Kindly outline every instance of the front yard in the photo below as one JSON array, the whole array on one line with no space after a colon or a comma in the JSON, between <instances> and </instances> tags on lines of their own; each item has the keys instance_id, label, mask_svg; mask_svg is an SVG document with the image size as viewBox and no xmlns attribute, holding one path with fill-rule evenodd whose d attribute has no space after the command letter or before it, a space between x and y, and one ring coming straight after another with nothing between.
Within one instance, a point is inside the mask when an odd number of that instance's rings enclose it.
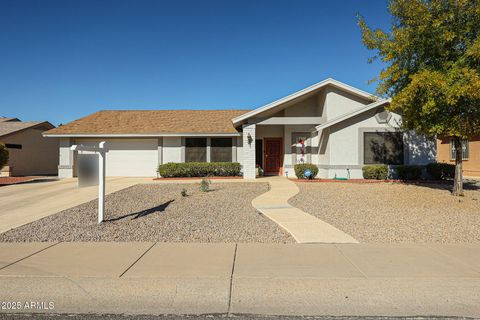
<instances>
[{"instance_id":1,"label":"front yard","mask_svg":"<svg viewBox=\"0 0 480 320\"><path fill-rule=\"evenodd\" d=\"M106 222L97 225L97 201L95 200L61 212L15 229L0 234L0 241L6 242L23 241L148 241L171 242L249 242L294 243L293 237L267 218L261 215L252 207L251 202L254 198L268 190L268 183L212 183L210 192L201 192L198 184L151 184L137 185L106 196ZM187 197L181 195L183 188L187 192Z\"/></svg>"},{"instance_id":2,"label":"front yard","mask_svg":"<svg viewBox=\"0 0 480 320\"><path fill-rule=\"evenodd\" d=\"M305 183L297 182L301 193L289 200L291 204L331 224L354 237L361 242L385 243L406 242L430 242L447 243L480 242L480 190L477 185L465 191L465 197L460 198L451 196L449 190L452 186L427 184L417 185L394 183L331 183L325 182Z\"/></svg>"}]
</instances>

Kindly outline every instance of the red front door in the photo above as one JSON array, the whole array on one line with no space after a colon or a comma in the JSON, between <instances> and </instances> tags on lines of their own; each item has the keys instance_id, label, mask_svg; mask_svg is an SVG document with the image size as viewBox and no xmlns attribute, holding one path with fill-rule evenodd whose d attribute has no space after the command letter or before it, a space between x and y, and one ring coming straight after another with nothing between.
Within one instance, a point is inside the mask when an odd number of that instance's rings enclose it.
<instances>
[{"instance_id":1,"label":"red front door","mask_svg":"<svg viewBox=\"0 0 480 320\"><path fill-rule=\"evenodd\" d=\"M282 162L283 155L282 148L282 138L264 138L264 162L265 166L264 170L265 174L281 174Z\"/></svg>"}]
</instances>

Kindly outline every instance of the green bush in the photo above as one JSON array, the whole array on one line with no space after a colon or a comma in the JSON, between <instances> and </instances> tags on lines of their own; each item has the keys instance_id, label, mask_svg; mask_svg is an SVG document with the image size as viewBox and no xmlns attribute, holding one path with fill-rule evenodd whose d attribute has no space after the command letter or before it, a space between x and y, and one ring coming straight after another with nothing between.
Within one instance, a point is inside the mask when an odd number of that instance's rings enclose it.
<instances>
[{"instance_id":1,"label":"green bush","mask_svg":"<svg viewBox=\"0 0 480 320\"><path fill-rule=\"evenodd\" d=\"M161 177L167 178L178 177L198 177L221 176L239 176L241 171L241 165L236 162L213 162L209 163L205 162L188 162L186 163L169 163L163 164L158 167L158 171Z\"/></svg>"},{"instance_id":2,"label":"green bush","mask_svg":"<svg viewBox=\"0 0 480 320\"><path fill-rule=\"evenodd\" d=\"M0 170L8 163L9 159L9 151L6 149L4 144L0 143Z\"/></svg>"},{"instance_id":3,"label":"green bush","mask_svg":"<svg viewBox=\"0 0 480 320\"><path fill-rule=\"evenodd\" d=\"M200 190L203 192L208 192L210 190L210 186L211 182L209 179L202 179L200 185Z\"/></svg>"},{"instance_id":4,"label":"green bush","mask_svg":"<svg viewBox=\"0 0 480 320\"><path fill-rule=\"evenodd\" d=\"M396 171L399 179L402 180L417 180L421 178L422 174L422 166L414 165L400 165L396 167Z\"/></svg>"},{"instance_id":5,"label":"green bush","mask_svg":"<svg viewBox=\"0 0 480 320\"><path fill-rule=\"evenodd\" d=\"M433 162L435 163L430 163L426 166L426 170L427 172L433 179L438 180L452 179L454 178L455 170L455 165L446 163L439 163Z\"/></svg>"},{"instance_id":6,"label":"green bush","mask_svg":"<svg viewBox=\"0 0 480 320\"><path fill-rule=\"evenodd\" d=\"M298 164L294 165L294 167L295 175L296 175L298 179L313 179L317 176L318 172L318 168L316 165L307 163L305 164ZM311 171L311 173L310 177L306 177L304 174L307 169Z\"/></svg>"},{"instance_id":7,"label":"green bush","mask_svg":"<svg viewBox=\"0 0 480 320\"><path fill-rule=\"evenodd\" d=\"M387 165L367 165L363 167L362 166L362 170L364 179L383 180L387 180L389 175L389 170Z\"/></svg>"}]
</instances>

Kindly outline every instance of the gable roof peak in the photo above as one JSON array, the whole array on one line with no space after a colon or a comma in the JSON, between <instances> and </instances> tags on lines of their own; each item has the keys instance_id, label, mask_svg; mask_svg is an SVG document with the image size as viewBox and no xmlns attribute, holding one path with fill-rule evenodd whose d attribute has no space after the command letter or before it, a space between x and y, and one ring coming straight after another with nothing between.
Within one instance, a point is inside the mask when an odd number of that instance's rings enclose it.
<instances>
[{"instance_id":1,"label":"gable roof peak","mask_svg":"<svg viewBox=\"0 0 480 320\"><path fill-rule=\"evenodd\" d=\"M330 85L344 91L372 102L379 100L377 96L334 79L329 77L323 80L305 88L265 105L232 119L232 122L236 125L245 120L262 112L266 111L293 100L298 98L302 96L313 92Z\"/></svg>"}]
</instances>

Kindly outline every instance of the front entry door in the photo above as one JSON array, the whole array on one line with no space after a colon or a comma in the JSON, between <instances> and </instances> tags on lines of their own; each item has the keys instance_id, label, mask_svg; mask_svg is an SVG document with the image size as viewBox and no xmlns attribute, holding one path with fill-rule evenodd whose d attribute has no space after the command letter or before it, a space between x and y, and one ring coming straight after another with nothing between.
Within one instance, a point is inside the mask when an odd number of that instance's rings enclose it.
<instances>
[{"instance_id":1,"label":"front entry door","mask_svg":"<svg viewBox=\"0 0 480 320\"><path fill-rule=\"evenodd\" d=\"M282 150L282 138L264 138L264 162L265 166L264 170L265 174L275 175L277 174L281 174L283 153Z\"/></svg>"}]
</instances>

